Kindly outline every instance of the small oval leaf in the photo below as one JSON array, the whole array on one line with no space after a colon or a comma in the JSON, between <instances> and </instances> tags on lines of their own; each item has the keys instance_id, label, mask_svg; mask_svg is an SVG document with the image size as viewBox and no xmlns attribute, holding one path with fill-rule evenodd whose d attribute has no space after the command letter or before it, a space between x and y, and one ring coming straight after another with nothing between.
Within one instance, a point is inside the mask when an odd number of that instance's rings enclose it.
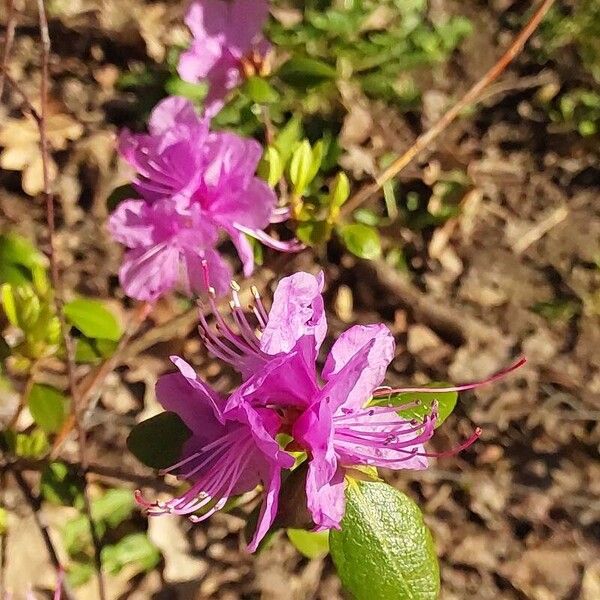
<instances>
[{"instance_id":1,"label":"small oval leaf","mask_svg":"<svg viewBox=\"0 0 600 600\"><path fill-rule=\"evenodd\" d=\"M282 65L278 72L278 76L287 83L302 89L313 87L326 81L334 80L337 76L336 69L330 65L320 60L302 56L295 56Z\"/></svg>"},{"instance_id":2,"label":"small oval leaf","mask_svg":"<svg viewBox=\"0 0 600 600\"><path fill-rule=\"evenodd\" d=\"M32 387L28 397L28 406L32 417L36 423L47 433L55 433L60 430L65 420L68 413L68 399L61 392L50 386L41 384L34 384Z\"/></svg>"},{"instance_id":3,"label":"small oval leaf","mask_svg":"<svg viewBox=\"0 0 600 600\"><path fill-rule=\"evenodd\" d=\"M121 328L115 316L105 307L103 303L97 300L83 298L79 298L70 302L65 305L64 310L65 315L69 322L78 329L86 336L90 338L100 338L114 341L118 341L121 335Z\"/></svg>"},{"instance_id":4,"label":"small oval leaf","mask_svg":"<svg viewBox=\"0 0 600 600\"><path fill-rule=\"evenodd\" d=\"M287 535L290 541L299 552L304 556L310 559L320 558L326 556L329 552L329 531L314 532L301 529L287 529Z\"/></svg>"},{"instance_id":5,"label":"small oval leaf","mask_svg":"<svg viewBox=\"0 0 600 600\"><path fill-rule=\"evenodd\" d=\"M440 588L439 568L430 532L424 523L420 510L410 498L383 482L362 482L350 481L346 491L346 511L340 531L330 530L330 551L342 583L359 600L437 600Z\"/></svg>"},{"instance_id":6,"label":"small oval leaf","mask_svg":"<svg viewBox=\"0 0 600 600\"><path fill-rule=\"evenodd\" d=\"M164 469L174 464L179 459L183 445L191 435L191 432L177 414L167 411L141 422L132 429L127 439L127 446L131 453L141 462L147 466L157 469Z\"/></svg>"},{"instance_id":7,"label":"small oval leaf","mask_svg":"<svg viewBox=\"0 0 600 600\"><path fill-rule=\"evenodd\" d=\"M360 258L371 260L381 257L381 241L378 231L372 227L361 223L355 223L339 227L338 232L345 246L351 253Z\"/></svg>"}]
</instances>

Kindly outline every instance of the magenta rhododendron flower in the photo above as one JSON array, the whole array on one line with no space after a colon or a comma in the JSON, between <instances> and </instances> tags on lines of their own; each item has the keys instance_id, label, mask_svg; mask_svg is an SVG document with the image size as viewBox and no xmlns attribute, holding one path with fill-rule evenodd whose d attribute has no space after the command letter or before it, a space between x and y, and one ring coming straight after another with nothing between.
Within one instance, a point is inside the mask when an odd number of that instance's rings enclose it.
<instances>
[{"instance_id":1,"label":"magenta rhododendron flower","mask_svg":"<svg viewBox=\"0 0 600 600\"><path fill-rule=\"evenodd\" d=\"M189 482L191 487L180 496L167 502L148 503L138 492L136 496L138 503L145 507L151 516L169 513L187 515L195 522L203 520L222 508L230 497L253 490L259 484L263 485L265 493L254 537L248 547L252 552L269 529L276 515L282 468L291 468L295 460L280 448L274 437L282 423L276 412L268 408L255 408L248 403L225 412L226 399L197 377L192 367L181 358L173 357L173 361L180 371L162 376L157 383L157 396L164 408L177 413L192 432L184 447L181 460L166 470ZM199 516L192 514L203 509L203 513Z\"/></svg>"},{"instance_id":2,"label":"magenta rhododendron flower","mask_svg":"<svg viewBox=\"0 0 600 600\"><path fill-rule=\"evenodd\" d=\"M189 49L181 55L178 66L178 71L183 80L197 82L204 79L209 82L209 91L205 101L206 113L211 116L217 113L223 105L226 94L242 82L243 59L255 62L265 56L270 47L263 37L261 32L268 15L268 4L266 0L195 0L191 4L186 15L185 21L194 38Z\"/></svg>"},{"instance_id":3,"label":"magenta rhododendron flower","mask_svg":"<svg viewBox=\"0 0 600 600\"><path fill-rule=\"evenodd\" d=\"M191 488L180 497L166 503L145 504L151 514L172 513L189 514L205 508L210 510L194 520L203 519L223 506L229 497L250 490L261 482L266 492L258 528L250 547L253 551L272 523L276 512L281 470L291 467L293 460L276 442L278 432L293 436L292 449L305 449L308 459L306 482L307 505L316 530L339 528L345 509L345 470L364 465L397 469L425 469L429 458L453 454L471 445L480 435L479 428L459 446L443 453L428 453L423 446L433 435L438 415L436 403L422 420L407 418L399 414L417 403L390 404L391 394L413 391L436 392L467 390L492 381L523 365L524 359L486 381L445 388L391 388L381 386L396 346L389 330L382 324L352 326L335 341L319 374L316 360L327 329L322 294L323 276L300 272L279 281L269 313L254 288L253 324L241 307L237 286L232 284L231 324L217 310L208 262L201 262L215 327L201 314L201 333L209 351L241 372L242 384L225 399L200 380L183 359L173 359L180 372L161 377L156 390L163 406L178 413L193 433L184 449L182 459L167 470L191 482Z\"/></svg>"},{"instance_id":4,"label":"magenta rhododendron flower","mask_svg":"<svg viewBox=\"0 0 600 600\"><path fill-rule=\"evenodd\" d=\"M269 223L281 221L287 214L276 207L275 193L254 174L262 152L259 142L225 132L211 132L205 119L198 116L190 102L183 98L171 97L158 104L151 114L148 134L133 134L126 130L120 136L119 150L124 159L137 171L133 184L142 198L121 202L110 217L109 228L114 238L129 248L120 271L120 281L126 293L133 298L151 301L177 286L188 294L203 292L201 261L207 260L211 281L218 294L225 293L232 276L231 269L215 249L223 233L229 236L240 255L245 277L253 272L253 251L245 235L250 235L281 251L296 251L302 247L296 242L281 242L268 236L263 230Z\"/></svg>"},{"instance_id":5,"label":"magenta rhododendron flower","mask_svg":"<svg viewBox=\"0 0 600 600\"><path fill-rule=\"evenodd\" d=\"M264 408L277 408L284 417L284 424L295 440L309 455L306 489L308 506L317 529L337 528L344 513L344 469L364 465L397 469L425 469L428 456L440 456L447 453L427 453L422 445L432 437L437 417L436 407L421 421L404 418L397 413L412 406L372 404L373 398L390 395L389 389L381 387L388 366L394 356L395 344L390 331L383 325L357 325L344 332L333 345L319 377L315 360L326 333L326 323L322 297L323 277L301 272L281 280L276 290L271 311L267 313L257 295L255 311L261 333L257 336L244 315L235 289L233 293L232 311L238 334L225 321L210 298L218 330L212 330L201 315L202 333L207 347L216 356L229 363L242 374L245 383L228 398L227 410L249 405ZM503 375L523 363L519 362L487 381L448 389L452 390L469 389ZM471 445L480 435L478 428L469 439L448 453L455 453ZM435 392L433 388L401 388L392 392L418 391Z\"/></svg>"}]
</instances>

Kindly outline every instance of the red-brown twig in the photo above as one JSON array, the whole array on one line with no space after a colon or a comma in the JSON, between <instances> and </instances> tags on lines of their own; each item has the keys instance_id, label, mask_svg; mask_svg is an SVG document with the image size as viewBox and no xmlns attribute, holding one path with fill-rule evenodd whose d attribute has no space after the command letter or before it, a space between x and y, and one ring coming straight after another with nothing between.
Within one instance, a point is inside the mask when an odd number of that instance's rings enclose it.
<instances>
[{"instance_id":1,"label":"red-brown twig","mask_svg":"<svg viewBox=\"0 0 600 600\"><path fill-rule=\"evenodd\" d=\"M10 56L10 54L14 38L16 26L16 11L14 5L14 0L7 0L6 4L7 16L6 32L5 34L0 76L0 98L3 96L6 72Z\"/></svg>"},{"instance_id":2,"label":"red-brown twig","mask_svg":"<svg viewBox=\"0 0 600 600\"><path fill-rule=\"evenodd\" d=\"M349 199L343 207L341 212L345 215L349 214L382 188L384 184L393 178L415 158L451 124L464 110L477 100L483 90L500 76L506 68L522 50L524 46L553 4L555 0L543 0L538 8L527 23L515 38L509 48L501 57L466 93L458 102L454 105L427 131L419 137L409 149L400 156L376 178L374 182L365 186Z\"/></svg>"},{"instance_id":3,"label":"red-brown twig","mask_svg":"<svg viewBox=\"0 0 600 600\"><path fill-rule=\"evenodd\" d=\"M32 511L36 525L41 535L49 556L51 562L57 573L59 580L61 580L60 575L63 571L58 555L50 534L49 528L41 509L42 506L40 497L34 494L29 484L20 472L16 469L9 469ZM62 578L62 591L67 599L72 598L72 593Z\"/></svg>"},{"instance_id":4,"label":"red-brown twig","mask_svg":"<svg viewBox=\"0 0 600 600\"><path fill-rule=\"evenodd\" d=\"M72 413L78 437L79 460L82 470L84 509L89 525L94 548L94 559L97 576L100 600L105 600L106 596L101 561L101 543L92 517L90 500L86 484L88 459L86 444L86 434L81 417L82 408L77 385L74 345L67 326L64 311L64 300L62 283L55 251L55 212L54 197L52 193L49 170L49 147L46 129L49 79L50 39L44 0L37 0L41 42L41 67L42 71L41 84L40 110L38 123L43 171L43 194L45 201L48 232L48 254L56 311L60 323L61 333L65 349L69 388L72 400Z\"/></svg>"}]
</instances>

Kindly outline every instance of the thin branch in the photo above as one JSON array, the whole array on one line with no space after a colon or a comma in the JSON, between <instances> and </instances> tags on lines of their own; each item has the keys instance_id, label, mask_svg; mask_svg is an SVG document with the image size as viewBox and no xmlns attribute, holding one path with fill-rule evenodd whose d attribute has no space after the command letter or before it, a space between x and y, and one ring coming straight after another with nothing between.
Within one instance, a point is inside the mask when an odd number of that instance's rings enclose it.
<instances>
[{"instance_id":1,"label":"thin branch","mask_svg":"<svg viewBox=\"0 0 600 600\"><path fill-rule=\"evenodd\" d=\"M458 102L454 105L427 131L416 139L413 145L378 176L374 182L365 186L346 202L342 209L343 216L349 214L357 208L378 191L387 182L393 178L427 147L468 107L476 101L485 88L498 78L521 51L544 17L556 0L543 0L528 22L516 37L508 49L501 57L466 93Z\"/></svg>"},{"instance_id":2,"label":"thin branch","mask_svg":"<svg viewBox=\"0 0 600 600\"><path fill-rule=\"evenodd\" d=\"M45 201L49 240L48 248L52 286L54 290L54 300L66 354L66 360L70 394L72 399L72 413L78 437L79 458L82 472L84 508L89 525L94 548L94 558L100 599L105 600L106 596L101 561L101 542L94 523L91 511L91 504L87 487L87 476L86 472L88 461L86 446L86 434L81 417L82 408L79 398L76 377L75 353L73 341L69 333L64 313L64 300L62 284L55 252L55 214L54 197L51 191L49 168L49 147L46 129L49 79L50 39L44 0L37 0L42 51L41 56L42 67L41 90L41 105L38 123L43 171L43 194Z\"/></svg>"},{"instance_id":3,"label":"thin branch","mask_svg":"<svg viewBox=\"0 0 600 600\"><path fill-rule=\"evenodd\" d=\"M0 76L0 98L1 100L4 90L5 78L15 33L16 25L16 18L17 14L14 5L14 0L7 0L6 4L7 16L6 32L5 34Z\"/></svg>"},{"instance_id":4,"label":"thin branch","mask_svg":"<svg viewBox=\"0 0 600 600\"><path fill-rule=\"evenodd\" d=\"M41 509L41 501L40 497L34 494L28 483L20 472L16 469L11 469L10 471L32 511L36 525L39 530L49 555L50 560L57 573L60 582L62 578L62 587L66 598L72 598L71 592L61 575L63 568L60 562L57 552L50 535L49 528Z\"/></svg>"},{"instance_id":5,"label":"thin branch","mask_svg":"<svg viewBox=\"0 0 600 600\"><path fill-rule=\"evenodd\" d=\"M121 468L110 466L91 463L88 465L87 470L89 477L105 483L109 481L118 481L136 487L147 487L159 491L172 492L177 487L166 482L156 475L147 475L136 473L125 472ZM29 459L19 458L4 465L0 465L0 475L8 470L30 471L41 472L53 459ZM81 464L60 459L60 461L74 473L81 473Z\"/></svg>"}]
</instances>

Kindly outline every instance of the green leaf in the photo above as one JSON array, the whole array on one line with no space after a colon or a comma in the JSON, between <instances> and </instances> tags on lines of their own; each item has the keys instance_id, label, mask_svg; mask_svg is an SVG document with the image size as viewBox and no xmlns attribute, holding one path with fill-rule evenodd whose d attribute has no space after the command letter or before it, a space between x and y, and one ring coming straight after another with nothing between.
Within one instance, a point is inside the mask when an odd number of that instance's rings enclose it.
<instances>
[{"instance_id":1,"label":"green leaf","mask_svg":"<svg viewBox=\"0 0 600 600\"><path fill-rule=\"evenodd\" d=\"M12 285L8 284L3 284L0 288L0 298L5 315L11 324L16 327L19 327L19 320L17 310L16 301Z\"/></svg>"},{"instance_id":2,"label":"green leaf","mask_svg":"<svg viewBox=\"0 0 600 600\"><path fill-rule=\"evenodd\" d=\"M40 490L43 497L48 501L54 504L66 506L72 506L81 510L84 504L81 483L75 472L64 463L60 462L52 462L47 465L42 472L40 484Z\"/></svg>"},{"instance_id":3,"label":"green leaf","mask_svg":"<svg viewBox=\"0 0 600 600\"><path fill-rule=\"evenodd\" d=\"M318 59L301 56L295 56L282 65L277 74L282 80L291 85L302 89L313 87L327 81L333 81L337 76L336 69L330 65Z\"/></svg>"},{"instance_id":4,"label":"green leaf","mask_svg":"<svg viewBox=\"0 0 600 600\"><path fill-rule=\"evenodd\" d=\"M287 529L287 535L290 541L299 552L304 556L310 559L320 558L326 556L329 552L329 531L313 532L301 529Z\"/></svg>"},{"instance_id":5,"label":"green leaf","mask_svg":"<svg viewBox=\"0 0 600 600\"><path fill-rule=\"evenodd\" d=\"M183 445L191 435L191 432L176 413L167 411L159 414L136 425L130 433L127 439L127 446L130 452L141 462L147 466L157 469L167 468L173 464L179 459Z\"/></svg>"},{"instance_id":6,"label":"green leaf","mask_svg":"<svg viewBox=\"0 0 600 600\"><path fill-rule=\"evenodd\" d=\"M176 75L172 75L165 83L165 89L169 95L176 96L182 96L196 102L204 100L207 94L208 86L206 82L194 83L185 81Z\"/></svg>"},{"instance_id":7,"label":"green leaf","mask_svg":"<svg viewBox=\"0 0 600 600\"><path fill-rule=\"evenodd\" d=\"M91 510L94 520L104 523L109 527L114 528L130 517L135 508L135 502L134 497L130 490L124 489L108 489L103 496L93 501Z\"/></svg>"},{"instance_id":8,"label":"green leaf","mask_svg":"<svg viewBox=\"0 0 600 600\"><path fill-rule=\"evenodd\" d=\"M155 567L160 561L161 556L159 550L152 543L144 533L137 532L127 535L116 544L103 547L101 556L102 562L108 572L115 574L119 573L123 568L129 565L136 567L137 572L149 571Z\"/></svg>"},{"instance_id":9,"label":"green leaf","mask_svg":"<svg viewBox=\"0 0 600 600\"><path fill-rule=\"evenodd\" d=\"M305 139L298 146L294 151L292 155L289 167L289 172L290 180L293 185L294 194L298 197L302 196L307 186L311 180L309 177L312 169L313 157L313 153L309 141Z\"/></svg>"},{"instance_id":10,"label":"green leaf","mask_svg":"<svg viewBox=\"0 0 600 600\"><path fill-rule=\"evenodd\" d=\"M284 166L280 153L274 146L268 146L265 151L261 161L258 166L258 174L263 180L267 181L268 185L272 188L279 182L283 174Z\"/></svg>"},{"instance_id":11,"label":"green leaf","mask_svg":"<svg viewBox=\"0 0 600 600\"><path fill-rule=\"evenodd\" d=\"M249 97L254 102L258 104L271 104L279 101L280 97L279 93L271 86L269 82L262 78L257 76L251 76L246 81L243 90Z\"/></svg>"},{"instance_id":12,"label":"green leaf","mask_svg":"<svg viewBox=\"0 0 600 600\"><path fill-rule=\"evenodd\" d=\"M95 569L92 561L88 562L71 561L68 567L68 570L66 575L68 583L71 587L78 587L88 582L94 574Z\"/></svg>"},{"instance_id":13,"label":"green leaf","mask_svg":"<svg viewBox=\"0 0 600 600\"><path fill-rule=\"evenodd\" d=\"M381 257L381 241L378 231L372 227L361 223L355 223L338 227L338 233L346 248L353 254L361 258L372 260Z\"/></svg>"},{"instance_id":14,"label":"green leaf","mask_svg":"<svg viewBox=\"0 0 600 600\"><path fill-rule=\"evenodd\" d=\"M75 359L77 363L96 363L111 356L115 351L119 342L103 339L92 339L85 337L76 339L75 354Z\"/></svg>"},{"instance_id":15,"label":"green leaf","mask_svg":"<svg viewBox=\"0 0 600 600\"><path fill-rule=\"evenodd\" d=\"M348 198L350 193L350 183L347 175L343 172L339 172L334 181L330 189L329 198L329 205L333 208L341 208Z\"/></svg>"},{"instance_id":16,"label":"green leaf","mask_svg":"<svg viewBox=\"0 0 600 600\"><path fill-rule=\"evenodd\" d=\"M115 316L105 307L103 303L97 300L83 298L79 298L70 302L65 305L64 310L65 315L68 321L85 335L90 338L101 338L114 341L118 341L121 336L121 328Z\"/></svg>"},{"instance_id":17,"label":"green leaf","mask_svg":"<svg viewBox=\"0 0 600 600\"><path fill-rule=\"evenodd\" d=\"M15 434L11 431L5 431L5 438L12 452L17 456L23 458L33 458L35 459L43 457L49 449L49 444L45 432L40 429L36 429L30 433L19 433Z\"/></svg>"},{"instance_id":18,"label":"green leaf","mask_svg":"<svg viewBox=\"0 0 600 600\"><path fill-rule=\"evenodd\" d=\"M339 531L330 530L330 551L343 585L359 600L437 600L440 589L439 569L431 535L416 504L404 494L382 482L358 482L350 481L346 491L346 512Z\"/></svg>"},{"instance_id":19,"label":"green leaf","mask_svg":"<svg viewBox=\"0 0 600 600\"><path fill-rule=\"evenodd\" d=\"M43 254L38 251L26 238L13 233L0 234L0 264L5 265L5 264L20 265L30 270L36 266L40 266L45 267L47 262Z\"/></svg>"},{"instance_id":20,"label":"green leaf","mask_svg":"<svg viewBox=\"0 0 600 600\"><path fill-rule=\"evenodd\" d=\"M107 203L107 207L110 212L114 211L117 206L123 201L129 199L134 199L139 198L139 194L131 184L124 184L114 189L108 197L106 203Z\"/></svg>"},{"instance_id":21,"label":"green leaf","mask_svg":"<svg viewBox=\"0 0 600 600\"><path fill-rule=\"evenodd\" d=\"M279 132L274 142L274 146L280 154L284 169L296 145L300 140L302 136L302 125L300 117L295 114Z\"/></svg>"},{"instance_id":22,"label":"green leaf","mask_svg":"<svg viewBox=\"0 0 600 600\"><path fill-rule=\"evenodd\" d=\"M435 387L448 387L452 385L444 382L437 382L430 384L432 392L408 392L399 394L395 394L388 397L379 399L375 404L396 405L399 407L398 414L407 419L416 419L421 420L431 412L433 403L437 401L438 407L438 416L435 427L439 427L453 411L457 403L458 396L458 392L436 392ZM411 403L416 403L419 405L402 410L402 406Z\"/></svg>"},{"instance_id":23,"label":"green leaf","mask_svg":"<svg viewBox=\"0 0 600 600\"><path fill-rule=\"evenodd\" d=\"M306 221L298 224L296 230L296 235L299 240L310 246L316 246L329 240L331 233L331 225L324 221Z\"/></svg>"},{"instance_id":24,"label":"green leaf","mask_svg":"<svg viewBox=\"0 0 600 600\"><path fill-rule=\"evenodd\" d=\"M34 384L32 387L28 397L28 407L34 421L47 433L55 433L60 430L67 416L69 403L67 397L58 390L50 386L42 384Z\"/></svg>"}]
</instances>

